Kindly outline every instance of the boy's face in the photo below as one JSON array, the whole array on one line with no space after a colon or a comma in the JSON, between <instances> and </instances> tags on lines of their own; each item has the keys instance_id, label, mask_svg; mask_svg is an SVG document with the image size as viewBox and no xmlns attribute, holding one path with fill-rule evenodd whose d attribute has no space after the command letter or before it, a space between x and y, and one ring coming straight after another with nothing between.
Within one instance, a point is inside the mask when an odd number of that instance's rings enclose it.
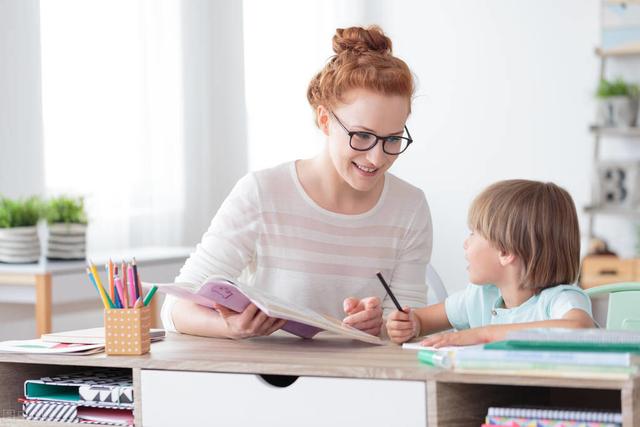
<instances>
[{"instance_id":1,"label":"boy's face","mask_svg":"<svg viewBox=\"0 0 640 427\"><path fill-rule=\"evenodd\" d=\"M495 284L500 280L502 271L500 259L500 250L492 245L490 242L478 233L472 231L464 242L465 257L468 262L469 281L474 284L480 285L489 284Z\"/></svg>"}]
</instances>

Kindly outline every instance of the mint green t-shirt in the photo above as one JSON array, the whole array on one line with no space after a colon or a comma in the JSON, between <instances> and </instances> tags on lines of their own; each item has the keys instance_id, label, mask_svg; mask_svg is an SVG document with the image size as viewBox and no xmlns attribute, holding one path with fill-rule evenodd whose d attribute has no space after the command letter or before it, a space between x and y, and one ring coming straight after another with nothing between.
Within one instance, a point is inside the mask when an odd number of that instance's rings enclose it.
<instances>
[{"instance_id":1,"label":"mint green t-shirt","mask_svg":"<svg viewBox=\"0 0 640 427\"><path fill-rule=\"evenodd\" d=\"M504 308L504 303L498 288L493 285L481 285L469 284L466 289L455 293L446 298L445 303L446 314L452 326L458 330L496 324L509 324L557 319L561 319L569 310L577 308L583 310L591 316L591 301L583 290L574 285L559 285L545 289L532 297L517 307L511 308Z\"/></svg>"}]
</instances>

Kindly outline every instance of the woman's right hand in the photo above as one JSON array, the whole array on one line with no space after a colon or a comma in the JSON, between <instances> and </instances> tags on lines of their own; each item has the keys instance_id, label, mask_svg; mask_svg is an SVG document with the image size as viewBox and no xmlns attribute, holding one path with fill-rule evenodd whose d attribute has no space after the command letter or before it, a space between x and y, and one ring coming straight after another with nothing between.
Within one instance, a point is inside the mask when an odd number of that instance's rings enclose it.
<instances>
[{"instance_id":1,"label":"woman's right hand","mask_svg":"<svg viewBox=\"0 0 640 427\"><path fill-rule=\"evenodd\" d=\"M391 341L399 344L411 340L420 334L420 322L415 312L408 307L404 307L402 311L394 311L389 316L386 323L387 333Z\"/></svg>"},{"instance_id":2,"label":"woman's right hand","mask_svg":"<svg viewBox=\"0 0 640 427\"><path fill-rule=\"evenodd\" d=\"M266 336L271 334L282 327L286 322L286 320L270 317L260 310L252 302L240 313L234 312L216 303L213 308L217 311L222 318L226 326L228 332L227 337L233 339L240 339L258 336Z\"/></svg>"}]
</instances>

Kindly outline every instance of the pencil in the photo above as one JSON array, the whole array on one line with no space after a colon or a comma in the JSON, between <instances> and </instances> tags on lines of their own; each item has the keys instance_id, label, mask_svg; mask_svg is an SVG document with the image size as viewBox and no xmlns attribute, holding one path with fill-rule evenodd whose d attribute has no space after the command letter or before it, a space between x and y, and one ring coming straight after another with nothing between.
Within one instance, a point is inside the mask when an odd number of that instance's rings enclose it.
<instances>
[{"instance_id":1,"label":"pencil","mask_svg":"<svg viewBox=\"0 0 640 427\"><path fill-rule=\"evenodd\" d=\"M132 262L133 271L133 275L135 286L136 299L142 297L142 292L141 290L139 277L136 262L135 257L133 257Z\"/></svg>"},{"instance_id":2,"label":"pencil","mask_svg":"<svg viewBox=\"0 0 640 427\"><path fill-rule=\"evenodd\" d=\"M107 271L109 283L110 294L111 298L115 301L116 300L115 293L113 275L113 264L110 258L109 261L107 265Z\"/></svg>"},{"instance_id":3,"label":"pencil","mask_svg":"<svg viewBox=\"0 0 640 427\"><path fill-rule=\"evenodd\" d=\"M89 267L90 269L99 291L104 297L106 299L107 307L108 308L114 308L115 306L106 292L101 282L101 280L96 267L90 260L89 263Z\"/></svg>"},{"instance_id":4,"label":"pencil","mask_svg":"<svg viewBox=\"0 0 640 427\"><path fill-rule=\"evenodd\" d=\"M403 311L403 310L398 301L392 292L389 286L383 277L381 272L376 273L376 274L379 280L385 289L387 293L391 299L398 310L399 311Z\"/></svg>"},{"instance_id":5,"label":"pencil","mask_svg":"<svg viewBox=\"0 0 640 427\"><path fill-rule=\"evenodd\" d=\"M104 289L99 286L98 285L94 277L91 269L87 267L86 271L92 283L98 292L99 294L105 309L109 309L110 307L107 301L106 296Z\"/></svg>"},{"instance_id":6,"label":"pencil","mask_svg":"<svg viewBox=\"0 0 640 427\"><path fill-rule=\"evenodd\" d=\"M158 288L154 285L147 294L145 298L144 299L144 306L147 306L151 300Z\"/></svg>"}]
</instances>

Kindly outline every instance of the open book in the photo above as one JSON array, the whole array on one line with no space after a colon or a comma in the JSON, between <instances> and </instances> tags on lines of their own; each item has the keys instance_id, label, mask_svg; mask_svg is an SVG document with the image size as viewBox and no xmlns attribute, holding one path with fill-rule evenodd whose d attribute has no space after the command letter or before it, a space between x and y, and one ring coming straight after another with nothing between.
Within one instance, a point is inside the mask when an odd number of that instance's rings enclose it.
<instances>
[{"instance_id":1,"label":"open book","mask_svg":"<svg viewBox=\"0 0 640 427\"><path fill-rule=\"evenodd\" d=\"M158 291L184 299L190 300L202 306L211 307L216 303L236 312L241 312L252 302L268 316L288 320L283 327L283 330L303 338L311 338L319 332L324 330L354 339L374 344L385 344L380 338L343 324L341 320L314 311L277 298L254 287L242 286L221 278L210 278L196 291L190 288L173 284L158 284Z\"/></svg>"}]
</instances>

